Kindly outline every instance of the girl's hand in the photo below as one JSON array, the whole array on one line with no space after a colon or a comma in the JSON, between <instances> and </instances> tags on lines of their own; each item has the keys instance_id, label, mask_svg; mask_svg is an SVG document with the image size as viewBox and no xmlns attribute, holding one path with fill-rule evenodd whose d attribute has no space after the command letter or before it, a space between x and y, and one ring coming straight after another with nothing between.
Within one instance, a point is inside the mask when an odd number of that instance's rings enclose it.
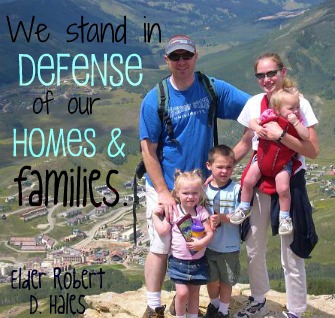
<instances>
[{"instance_id":1,"label":"girl's hand","mask_svg":"<svg viewBox=\"0 0 335 318\"><path fill-rule=\"evenodd\" d=\"M198 250L198 251L202 249L203 248L205 247L203 246L202 245L202 244L200 240L195 238L192 238L192 241L188 242L186 242L187 248L190 250Z\"/></svg>"},{"instance_id":2,"label":"girl's hand","mask_svg":"<svg viewBox=\"0 0 335 318\"><path fill-rule=\"evenodd\" d=\"M299 121L297 117L294 113L290 113L292 114L288 114L287 119L294 127L296 125L300 122Z\"/></svg>"},{"instance_id":3,"label":"girl's hand","mask_svg":"<svg viewBox=\"0 0 335 318\"><path fill-rule=\"evenodd\" d=\"M259 126L260 128L256 130L257 135L261 138L263 138L267 137L267 131L264 127L260 126Z\"/></svg>"},{"instance_id":4,"label":"girl's hand","mask_svg":"<svg viewBox=\"0 0 335 318\"><path fill-rule=\"evenodd\" d=\"M176 206L176 202L174 198L172 197L170 192L160 192L162 193L158 193L158 204L164 209L165 215L165 216L169 222L173 220L174 214L175 214L178 218L179 214L178 210Z\"/></svg>"},{"instance_id":5,"label":"girl's hand","mask_svg":"<svg viewBox=\"0 0 335 318\"><path fill-rule=\"evenodd\" d=\"M157 206L153 211L154 214L158 216L165 216L165 211L163 206Z\"/></svg>"}]
</instances>

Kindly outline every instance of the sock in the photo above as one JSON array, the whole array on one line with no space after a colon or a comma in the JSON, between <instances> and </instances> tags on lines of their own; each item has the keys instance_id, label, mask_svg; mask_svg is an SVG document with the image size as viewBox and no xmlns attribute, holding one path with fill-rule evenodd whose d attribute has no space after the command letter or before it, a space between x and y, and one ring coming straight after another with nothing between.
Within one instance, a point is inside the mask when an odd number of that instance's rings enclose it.
<instances>
[{"instance_id":1,"label":"sock","mask_svg":"<svg viewBox=\"0 0 335 318\"><path fill-rule=\"evenodd\" d=\"M194 314L193 314L188 313L187 316L187 318L198 318L198 313Z\"/></svg>"},{"instance_id":2,"label":"sock","mask_svg":"<svg viewBox=\"0 0 335 318\"><path fill-rule=\"evenodd\" d=\"M216 308L219 308L220 304L220 301L218 297L216 298L210 300L210 301L212 305Z\"/></svg>"},{"instance_id":3,"label":"sock","mask_svg":"<svg viewBox=\"0 0 335 318\"><path fill-rule=\"evenodd\" d=\"M290 217L290 212L288 211L284 211L280 210L279 215L280 218L286 218Z\"/></svg>"},{"instance_id":4,"label":"sock","mask_svg":"<svg viewBox=\"0 0 335 318\"><path fill-rule=\"evenodd\" d=\"M244 210L246 210L250 208L250 202L242 202L244 201L240 202L239 207L240 208Z\"/></svg>"},{"instance_id":5,"label":"sock","mask_svg":"<svg viewBox=\"0 0 335 318\"><path fill-rule=\"evenodd\" d=\"M155 308L160 307L161 307L161 292L148 292L147 290L146 294L147 298L147 304L150 308L154 310Z\"/></svg>"},{"instance_id":6,"label":"sock","mask_svg":"<svg viewBox=\"0 0 335 318\"><path fill-rule=\"evenodd\" d=\"M229 303L224 303L220 302L219 311L226 315L227 314L228 314Z\"/></svg>"},{"instance_id":7,"label":"sock","mask_svg":"<svg viewBox=\"0 0 335 318\"><path fill-rule=\"evenodd\" d=\"M265 300L265 299L264 295L260 296L251 296L253 297L255 302L259 303L263 303Z\"/></svg>"}]
</instances>

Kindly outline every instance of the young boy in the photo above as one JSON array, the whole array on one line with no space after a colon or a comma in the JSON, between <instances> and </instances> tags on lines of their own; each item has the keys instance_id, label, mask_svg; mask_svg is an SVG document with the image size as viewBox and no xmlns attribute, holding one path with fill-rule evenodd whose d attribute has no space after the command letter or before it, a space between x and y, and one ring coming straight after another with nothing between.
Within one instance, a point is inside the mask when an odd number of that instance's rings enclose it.
<instances>
[{"instance_id":1,"label":"young boy","mask_svg":"<svg viewBox=\"0 0 335 318\"><path fill-rule=\"evenodd\" d=\"M207 247L205 254L207 258L209 266L209 281L207 284L207 288L210 300L205 317L210 318L229 318L229 305L231 300L232 286L236 284L240 271L239 252L240 254L240 231L239 226L230 223L229 214L233 212L238 205L238 197L240 186L230 179L233 172L235 158L233 150L227 146L223 145L219 145L211 149L208 155L207 167L212 173L213 179L206 188L206 192L208 203L207 209L211 214L210 218L213 228L215 228L214 237Z\"/></svg>"}]
</instances>

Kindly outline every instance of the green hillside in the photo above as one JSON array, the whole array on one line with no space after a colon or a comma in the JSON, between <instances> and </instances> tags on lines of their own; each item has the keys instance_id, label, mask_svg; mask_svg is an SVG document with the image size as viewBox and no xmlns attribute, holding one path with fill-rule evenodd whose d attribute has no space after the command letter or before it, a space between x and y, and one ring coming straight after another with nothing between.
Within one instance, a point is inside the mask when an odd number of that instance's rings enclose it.
<instances>
[{"instance_id":1,"label":"green hillside","mask_svg":"<svg viewBox=\"0 0 335 318\"><path fill-rule=\"evenodd\" d=\"M79 53L87 54L94 53L100 58L103 53L120 53L124 55L135 52L141 55L145 66L156 67L159 59L154 53L161 48L157 29L150 40L144 41L144 24L148 31L155 23L159 24L163 41L173 34L184 33L192 35L200 45L211 47L225 43L231 46L258 38L268 33L281 23L281 19L269 20L258 20L263 17L273 15L283 10L291 10L297 14L324 1L317 0L293 1L290 6L284 1L275 1L267 2L255 0L248 1L241 6L237 1L230 1L212 0L209 6L207 1L199 0L187 1L182 3L161 1L129 0L106 0L102 1L86 0L33 0L29 1L21 0L0 2L1 21L0 28L0 54L2 61L2 67L0 71L0 87L17 82L18 67L17 58L19 53L29 54L36 58L45 53L54 55L61 51L72 54ZM118 25L126 25L121 29L126 35L124 41L118 42L112 36L110 29L107 29L106 35L102 41L102 30L107 24L111 24L116 34ZM35 18L30 38L28 41L21 30L15 39L18 22L23 21L27 35L30 33L30 27L33 17ZM47 30L41 33L42 41L38 41L35 32L39 23L47 26ZM94 23L98 29L99 39L86 36L92 26L91 36L95 29ZM50 32L50 38L44 43L46 32ZM74 37L73 32L78 32L78 39L71 41ZM8 25L7 16L10 22L11 32ZM82 18L84 26L79 28ZM66 29L71 25L70 34Z\"/></svg>"},{"instance_id":2,"label":"green hillside","mask_svg":"<svg viewBox=\"0 0 335 318\"><path fill-rule=\"evenodd\" d=\"M303 93L311 103L320 123L317 127L321 148L320 156L314 161L307 159L308 163L314 162L328 167L335 162L335 126L334 115L335 83L335 42L333 34L335 27L335 2L331 0L309 10L295 18L260 22L259 17L275 14L289 3L298 6L294 9L306 9L308 4L315 4L323 1L247 1L242 7L239 1L227 1L215 0L208 6L208 1L200 0L180 3L163 1L127 0L68 0L34 0L28 1L20 0L3 4L0 0L0 8L3 16L0 32L0 54L2 65L0 72L0 102L7 105L0 118L0 205L9 210L18 208L17 203L10 205L5 203L6 196L17 195L18 187L14 180L23 166L28 165L41 172L43 185L45 178L44 173L48 170L69 171L80 166L89 172L97 168L101 173L100 179L94 182L94 186L104 184L108 171L114 169L118 171L111 179L112 186L121 192L124 182L131 179L140 156L138 137L138 114L141 101L148 90L161 78L168 74L163 59L163 43L158 43L157 38L149 44L143 44L143 21L153 23L158 21L162 29L163 41L172 33L189 33L196 41L200 57L197 68L207 74L221 78L253 94L260 91L253 73L253 63L258 56L267 51L277 51L283 58L289 69L289 75L296 79ZM34 99L44 94L45 88L36 84L28 89L18 87L17 53L22 52L38 56L46 52L53 54L61 51L75 54L79 52L86 54L121 53L125 55L136 52L143 58L143 80L140 86L104 87L97 85L92 88L79 87L70 81L66 83L63 77L60 87L51 86L55 99L50 106L50 115L33 113L31 106ZM312 254L312 258L306 261L309 287L309 293L320 293L320 283L329 294L333 294L335 289L335 263L333 231L334 198L330 198L321 192L319 183L308 185L308 191L314 206L314 216L319 242ZM73 128L81 132L91 128L97 134L89 140L94 143L96 154L90 158L83 155L73 156L69 152L76 153L83 149L93 149L88 141L79 142L74 147L65 145L66 155L50 156L46 157L44 153L37 160L30 155L24 156L22 145L18 145L18 156L13 156L13 129L18 129L19 138L23 139L23 129L31 130L37 127L44 132L45 141L49 140L49 131L53 128L56 134L62 129L65 135ZM66 43L64 27L80 20L81 15L90 22L121 23L123 15L127 16L127 31L129 35L127 45L116 44L109 41L102 43ZM21 40L14 44L9 44L5 15L9 15L16 22L21 19L26 22L31 20L32 11L40 23L48 23L52 37L47 47L32 40L29 44ZM46 223L46 218L25 224L17 215L9 215L7 220L0 224L0 237L4 242L9 236L18 232L22 235L32 235L40 233L38 222ZM268 259L272 288L283 289L283 279L280 261L279 237L270 237ZM219 123L220 142L232 146L238 142L243 130L242 126L232 120ZM67 103L71 97L90 98L101 98L93 105L92 114L68 114ZM111 130L118 128L122 131L117 145L125 144L123 151L125 156L108 157L108 149L112 139ZM44 142L36 132L30 146L38 154ZM70 226L55 230L59 236L71 231ZM0 255L8 254L8 249L1 244ZM37 175L28 176L37 183ZM334 176L328 176L326 180L334 180ZM51 184L49 191L53 191L55 185ZM247 280L246 271L241 278ZM243 265L246 269L244 257Z\"/></svg>"},{"instance_id":3,"label":"green hillside","mask_svg":"<svg viewBox=\"0 0 335 318\"><path fill-rule=\"evenodd\" d=\"M321 146L320 159L327 159L333 162L335 155L335 142L329 142L335 139L334 104L335 78L333 72L335 64L335 42L332 34L335 29L335 1L327 1L326 3L293 20L262 39L223 51L200 57L198 68L202 70L221 78L253 94L260 92L253 70L253 64L257 57L265 52L278 52L288 68L288 74L297 80L301 91L311 103L320 123L317 127Z\"/></svg>"}]
</instances>

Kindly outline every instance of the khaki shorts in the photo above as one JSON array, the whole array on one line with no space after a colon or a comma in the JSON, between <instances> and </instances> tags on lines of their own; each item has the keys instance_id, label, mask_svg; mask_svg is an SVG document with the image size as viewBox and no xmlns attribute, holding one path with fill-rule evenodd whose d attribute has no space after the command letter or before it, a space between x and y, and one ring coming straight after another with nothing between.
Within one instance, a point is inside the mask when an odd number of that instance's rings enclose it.
<instances>
[{"instance_id":1,"label":"khaki shorts","mask_svg":"<svg viewBox=\"0 0 335 318\"><path fill-rule=\"evenodd\" d=\"M153 187L146 183L146 212L147 226L150 242L149 251L153 253L162 254L169 254L171 245L171 232L163 236L159 236L157 232L155 231L153 223L152 215L153 209L155 209L157 205L158 198L157 197L157 193Z\"/></svg>"},{"instance_id":2,"label":"khaki shorts","mask_svg":"<svg viewBox=\"0 0 335 318\"><path fill-rule=\"evenodd\" d=\"M240 272L240 263L239 258L240 252L238 251L234 252L226 253L217 252L207 248L205 254L208 262L209 268L209 282L214 282L219 281L232 286L236 284L238 280Z\"/></svg>"}]
</instances>

